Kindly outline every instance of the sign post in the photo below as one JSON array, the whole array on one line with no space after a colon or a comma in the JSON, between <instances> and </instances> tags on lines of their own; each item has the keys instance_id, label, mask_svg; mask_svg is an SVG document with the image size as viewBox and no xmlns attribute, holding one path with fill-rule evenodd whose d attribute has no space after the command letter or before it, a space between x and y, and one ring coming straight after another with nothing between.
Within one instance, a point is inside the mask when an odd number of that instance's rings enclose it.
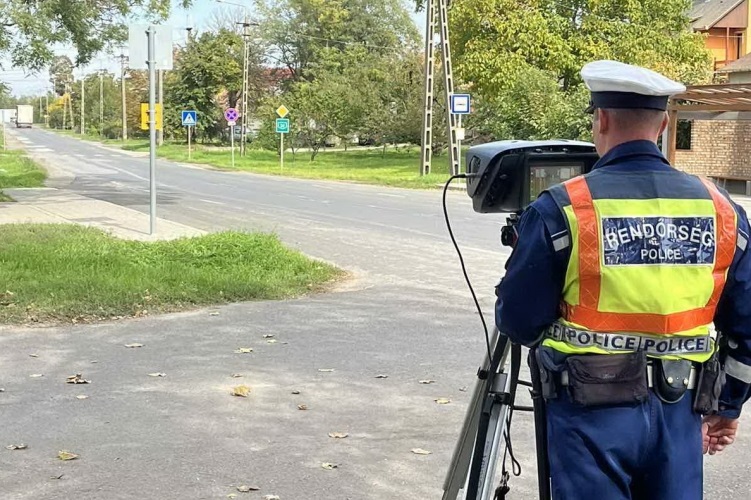
<instances>
[{"instance_id":1,"label":"sign post","mask_svg":"<svg viewBox=\"0 0 751 500\"><path fill-rule=\"evenodd\" d=\"M458 155L457 160L457 174L461 173L461 160L462 156L461 149L461 143L464 139L465 131L462 125L462 115L470 114L471 104L471 98L469 94L451 94L450 105L452 115L453 114L458 115L458 126L456 130Z\"/></svg>"},{"instance_id":2,"label":"sign post","mask_svg":"<svg viewBox=\"0 0 751 500\"><path fill-rule=\"evenodd\" d=\"M280 134L280 165L282 172L284 165L284 135L289 133L290 124L288 119L285 118L289 112L285 105L281 105L276 111L276 112L279 117L276 121L276 132Z\"/></svg>"},{"instance_id":3,"label":"sign post","mask_svg":"<svg viewBox=\"0 0 751 500\"><path fill-rule=\"evenodd\" d=\"M149 81L149 99L146 108L147 120L144 120L144 112L142 103L142 128L148 128L150 132L150 152L149 156L150 172L150 234L154 234L156 230L156 177L155 173L156 161L156 134L157 128L161 131L161 104L156 107L156 84L155 79L157 70L172 69L172 26L161 26L134 24L129 27L129 50L130 58L129 65L131 69L148 69ZM148 127L144 126L144 121L148 121ZM158 37L159 44L155 43Z\"/></svg>"},{"instance_id":4,"label":"sign post","mask_svg":"<svg viewBox=\"0 0 751 500\"><path fill-rule=\"evenodd\" d=\"M228 123L228 126L230 130L231 146L231 163L233 169L235 165L234 154L234 128L236 124L237 119L239 118L239 114L235 108L227 108L224 113L224 116Z\"/></svg>"},{"instance_id":5,"label":"sign post","mask_svg":"<svg viewBox=\"0 0 751 500\"><path fill-rule=\"evenodd\" d=\"M197 123L197 114L195 110L182 110L182 125L187 127L188 147L188 160L191 160L191 130Z\"/></svg>"}]
</instances>

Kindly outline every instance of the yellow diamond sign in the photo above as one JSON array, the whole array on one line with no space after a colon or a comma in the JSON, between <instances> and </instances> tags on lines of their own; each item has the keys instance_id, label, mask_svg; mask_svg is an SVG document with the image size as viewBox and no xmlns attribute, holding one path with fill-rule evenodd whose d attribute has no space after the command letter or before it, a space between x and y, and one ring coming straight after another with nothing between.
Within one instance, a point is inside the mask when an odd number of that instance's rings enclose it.
<instances>
[{"instance_id":1,"label":"yellow diamond sign","mask_svg":"<svg viewBox=\"0 0 751 500\"><path fill-rule=\"evenodd\" d=\"M280 118L284 118L289 112L289 110L283 105L281 105L276 111L276 112Z\"/></svg>"}]
</instances>

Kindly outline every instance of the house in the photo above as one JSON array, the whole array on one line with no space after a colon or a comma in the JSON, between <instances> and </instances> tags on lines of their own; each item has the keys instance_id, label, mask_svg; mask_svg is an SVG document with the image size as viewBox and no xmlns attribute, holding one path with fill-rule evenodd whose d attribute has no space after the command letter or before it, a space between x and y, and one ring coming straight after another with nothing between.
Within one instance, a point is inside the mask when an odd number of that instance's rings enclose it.
<instances>
[{"instance_id":1,"label":"house","mask_svg":"<svg viewBox=\"0 0 751 500\"><path fill-rule=\"evenodd\" d=\"M749 7L749 0L694 0L692 8L689 15L693 30L704 35L706 46L712 54L715 71L751 52L751 44L748 39L748 29L751 24L751 11Z\"/></svg>"}]
</instances>

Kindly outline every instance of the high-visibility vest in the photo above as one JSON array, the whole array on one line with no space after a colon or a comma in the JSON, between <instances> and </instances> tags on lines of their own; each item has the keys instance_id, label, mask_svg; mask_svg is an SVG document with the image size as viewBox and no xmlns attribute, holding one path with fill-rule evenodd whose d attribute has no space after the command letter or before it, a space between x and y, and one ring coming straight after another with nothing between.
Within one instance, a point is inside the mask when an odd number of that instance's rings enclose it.
<instances>
[{"instance_id":1,"label":"high-visibility vest","mask_svg":"<svg viewBox=\"0 0 751 500\"><path fill-rule=\"evenodd\" d=\"M614 171L604 168L572 179L549 190L565 217L570 234L571 250L562 296L561 315L557 327L569 333L560 336L548 335L543 344L562 352L574 354L591 353L609 354L623 351L624 340L614 341L618 334L624 334L624 338L643 337L665 349L647 354L674 359L689 359L701 362L709 358L715 346L709 332L736 248L737 228L736 212L727 198L710 181L672 169L656 171ZM710 347L701 352L670 353L669 346L687 345L694 346L698 343Z\"/></svg>"}]
</instances>

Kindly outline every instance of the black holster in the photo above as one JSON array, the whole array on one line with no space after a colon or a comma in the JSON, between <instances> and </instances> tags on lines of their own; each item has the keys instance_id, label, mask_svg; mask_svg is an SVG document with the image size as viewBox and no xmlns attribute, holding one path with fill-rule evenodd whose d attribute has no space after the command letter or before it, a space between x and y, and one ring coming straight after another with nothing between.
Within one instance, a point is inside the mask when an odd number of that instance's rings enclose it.
<instances>
[{"instance_id":1,"label":"black holster","mask_svg":"<svg viewBox=\"0 0 751 500\"><path fill-rule=\"evenodd\" d=\"M696 392L693 405L694 411L703 415L710 415L718 412L719 399L722 388L725 382L725 374L720 362L719 347L710 359L701 365L696 388Z\"/></svg>"}]
</instances>

